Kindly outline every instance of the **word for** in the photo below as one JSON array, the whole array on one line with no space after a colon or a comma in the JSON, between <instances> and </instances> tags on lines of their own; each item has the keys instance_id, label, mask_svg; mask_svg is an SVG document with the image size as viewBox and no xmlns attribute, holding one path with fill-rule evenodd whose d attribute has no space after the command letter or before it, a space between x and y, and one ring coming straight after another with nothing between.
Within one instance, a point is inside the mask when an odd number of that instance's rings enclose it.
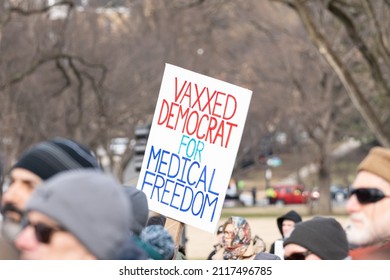
<instances>
[{"instance_id":1,"label":"word for","mask_svg":"<svg viewBox=\"0 0 390 280\"><path fill-rule=\"evenodd\" d=\"M197 140L186 135L183 135L180 144L178 154L181 154L182 148L185 150L185 154L187 158L193 158L193 160L198 160L196 161L201 162L201 153L204 149L204 142L199 140Z\"/></svg>"}]
</instances>

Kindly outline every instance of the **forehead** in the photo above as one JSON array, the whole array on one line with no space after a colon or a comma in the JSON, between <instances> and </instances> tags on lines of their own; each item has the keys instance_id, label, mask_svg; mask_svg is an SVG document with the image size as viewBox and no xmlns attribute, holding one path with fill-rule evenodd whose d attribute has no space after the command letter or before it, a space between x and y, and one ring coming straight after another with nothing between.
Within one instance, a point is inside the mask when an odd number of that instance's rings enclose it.
<instances>
[{"instance_id":1,"label":"forehead","mask_svg":"<svg viewBox=\"0 0 390 280\"><path fill-rule=\"evenodd\" d=\"M294 221L286 219L285 221L284 219L282 225L293 225L296 223Z\"/></svg>"},{"instance_id":2,"label":"forehead","mask_svg":"<svg viewBox=\"0 0 390 280\"><path fill-rule=\"evenodd\" d=\"M389 191L390 189L390 182L387 181L381 177L370 172L366 171L363 170L358 173L352 185L356 188L364 187L369 188L376 188L384 190L388 189Z\"/></svg>"},{"instance_id":3,"label":"forehead","mask_svg":"<svg viewBox=\"0 0 390 280\"><path fill-rule=\"evenodd\" d=\"M234 225L230 223L228 223L227 225L226 223L225 230L230 230L234 229Z\"/></svg>"},{"instance_id":4,"label":"forehead","mask_svg":"<svg viewBox=\"0 0 390 280\"><path fill-rule=\"evenodd\" d=\"M34 173L26 169L22 168L15 168L10 172L10 176L12 180L19 180L28 181L41 182L42 180L41 178Z\"/></svg>"}]
</instances>

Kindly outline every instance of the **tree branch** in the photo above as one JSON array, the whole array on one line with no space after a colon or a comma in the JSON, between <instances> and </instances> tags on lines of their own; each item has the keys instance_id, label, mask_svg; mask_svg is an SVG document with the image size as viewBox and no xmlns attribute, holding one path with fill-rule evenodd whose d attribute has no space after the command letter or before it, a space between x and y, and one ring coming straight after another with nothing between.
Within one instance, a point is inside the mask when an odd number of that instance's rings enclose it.
<instances>
[{"instance_id":1,"label":"tree branch","mask_svg":"<svg viewBox=\"0 0 390 280\"><path fill-rule=\"evenodd\" d=\"M374 55L367 46L358 33L355 27L353 22L343 10L338 7L335 1L330 1L328 5L329 11L339 19L343 24L346 29L347 33L355 46L358 48L369 65L370 71L373 78L376 82L380 89L381 95L390 96L390 90L387 85L383 76L380 68Z\"/></svg>"},{"instance_id":2,"label":"tree branch","mask_svg":"<svg viewBox=\"0 0 390 280\"><path fill-rule=\"evenodd\" d=\"M64 86L61 87L58 91L54 92L52 96L55 97L61 94L67 88L71 85L71 81L69 76L66 71L66 70L61 63L60 59L57 59L56 61L56 65L65 80L65 82Z\"/></svg>"},{"instance_id":3,"label":"tree branch","mask_svg":"<svg viewBox=\"0 0 390 280\"><path fill-rule=\"evenodd\" d=\"M376 31L376 36L375 36L378 47L379 45L379 50L382 55L383 59L385 60L387 65L390 65L390 53L387 47L386 46L385 40L386 38L383 34L373 8L372 3L368 0L363 1L363 2L368 12L368 15L374 24L374 27Z\"/></svg>"},{"instance_id":4,"label":"tree branch","mask_svg":"<svg viewBox=\"0 0 390 280\"><path fill-rule=\"evenodd\" d=\"M0 85L0 91L3 90L12 85L22 81L25 78L30 75L41 66L49 62L56 61L63 59L70 60L74 60L88 67L93 68L100 68L102 72L102 76L100 81L104 81L106 75L108 70L104 65L100 64L96 64L88 62L81 57L71 55L67 54L56 54L49 56L45 57L37 61L24 71L16 74L7 81ZM58 68L58 63L57 66Z\"/></svg>"},{"instance_id":5,"label":"tree branch","mask_svg":"<svg viewBox=\"0 0 390 280\"><path fill-rule=\"evenodd\" d=\"M304 5L300 0L294 0L296 10L309 34L313 43L316 45L320 52L336 73L344 86L352 102L362 116L369 128L376 136L383 146L390 147L390 138L385 132L381 123L380 122L378 117L373 109L362 93L348 70L338 57L325 38L317 29Z\"/></svg>"},{"instance_id":6,"label":"tree branch","mask_svg":"<svg viewBox=\"0 0 390 280\"><path fill-rule=\"evenodd\" d=\"M9 8L9 12L21 15L26 16L37 14L44 13L48 11L52 8L56 6L61 6L65 5L70 7L68 8L73 8L74 6L74 5L73 1L69 1L63 0L65 1L60 1L49 6L46 6L40 9L25 10L19 7L13 7Z\"/></svg>"}]
</instances>

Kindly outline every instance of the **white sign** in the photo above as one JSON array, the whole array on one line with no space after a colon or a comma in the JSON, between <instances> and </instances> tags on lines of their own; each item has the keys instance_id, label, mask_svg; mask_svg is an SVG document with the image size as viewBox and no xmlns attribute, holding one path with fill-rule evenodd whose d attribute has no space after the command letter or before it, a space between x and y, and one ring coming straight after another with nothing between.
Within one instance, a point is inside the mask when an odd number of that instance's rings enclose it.
<instances>
[{"instance_id":1,"label":"white sign","mask_svg":"<svg viewBox=\"0 0 390 280\"><path fill-rule=\"evenodd\" d=\"M166 64L163 78L137 187L147 195L150 210L157 212L171 218L212 233L217 228L226 192L230 179L245 123L252 93L251 91L213 78L190 71L172 65Z\"/></svg>"}]
</instances>

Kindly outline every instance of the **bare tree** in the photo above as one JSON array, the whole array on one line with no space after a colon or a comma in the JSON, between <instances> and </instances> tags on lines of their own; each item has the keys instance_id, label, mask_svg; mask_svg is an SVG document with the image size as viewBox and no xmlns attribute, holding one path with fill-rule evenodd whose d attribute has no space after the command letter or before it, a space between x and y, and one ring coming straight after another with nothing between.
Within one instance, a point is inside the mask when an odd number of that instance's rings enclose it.
<instances>
[{"instance_id":1,"label":"bare tree","mask_svg":"<svg viewBox=\"0 0 390 280\"><path fill-rule=\"evenodd\" d=\"M389 105L389 86L386 77L389 70L388 57L389 52L385 27L388 23L388 18L384 15L388 14L389 6L387 2L381 1L340 1L336 0L323 2L294 0L296 1L283 1L297 12L311 39L321 54L331 66L344 86L351 100L372 132L382 145L390 148L390 135L385 125L389 117L386 109ZM334 21L338 24L328 25L332 28L325 33L319 25L318 10L323 10L332 14ZM338 48L332 44L331 36L340 25L345 31L344 49ZM354 48L354 59L347 61L342 57L347 49ZM375 100L381 100L380 104Z\"/></svg>"},{"instance_id":2,"label":"bare tree","mask_svg":"<svg viewBox=\"0 0 390 280\"><path fill-rule=\"evenodd\" d=\"M321 74L314 79L307 79L310 62L316 63L318 56L310 49L307 37L295 13L283 5L276 5L263 1L204 1L200 0L126 1L89 1L89 5L79 6L77 1L56 1L68 8L64 16L55 18L46 1L21 1L16 6L15 1L7 1L0 12L1 23L0 60L0 133L2 140L0 148L7 167L23 149L37 141L55 136L73 137L91 147L120 179L134 152L131 145L135 126L151 119L157 99L165 63L170 63L250 89L254 92L237 160L237 172L241 161L250 158L255 164L266 142L278 152L301 149L307 144L295 137L297 124L303 129L303 120L298 119L290 105L297 101L296 92L311 92L315 89L325 94L328 89L320 87ZM114 138L127 138L129 143L122 155L116 155L111 145ZM290 136L286 145L278 145L276 135L287 132ZM311 111L311 117L314 122L316 111ZM321 118L328 115L323 107ZM322 97L318 93L310 102ZM358 52L349 50L345 52L354 55ZM347 41L340 45L348 48ZM314 153L306 156L315 159ZM278 19L283 15L283 23Z\"/></svg>"}]
</instances>

